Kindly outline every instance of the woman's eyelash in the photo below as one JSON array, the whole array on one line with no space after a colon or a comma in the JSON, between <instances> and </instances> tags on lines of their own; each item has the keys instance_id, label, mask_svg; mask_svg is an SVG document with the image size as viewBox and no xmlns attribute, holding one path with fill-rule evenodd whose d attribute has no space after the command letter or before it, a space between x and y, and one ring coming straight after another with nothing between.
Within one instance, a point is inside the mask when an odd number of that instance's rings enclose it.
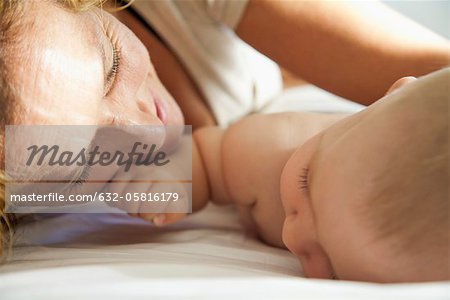
<instances>
[{"instance_id":1,"label":"woman's eyelash","mask_svg":"<svg viewBox=\"0 0 450 300\"><path fill-rule=\"evenodd\" d=\"M120 57L120 52L115 46L113 49L113 63L112 67L108 73L106 77L106 84L107 88L106 90L108 93L110 89L113 84L115 78L118 72L120 61L121 55Z\"/></svg>"},{"instance_id":2,"label":"woman's eyelash","mask_svg":"<svg viewBox=\"0 0 450 300\"><path fill-rule=\"evenodd\" d=\"M299 175L298 181L298 186L300 190L307 190L308 188L308 177L309 169L307 168L302 168L301 172Z\"/></svg>"}]
</instances>

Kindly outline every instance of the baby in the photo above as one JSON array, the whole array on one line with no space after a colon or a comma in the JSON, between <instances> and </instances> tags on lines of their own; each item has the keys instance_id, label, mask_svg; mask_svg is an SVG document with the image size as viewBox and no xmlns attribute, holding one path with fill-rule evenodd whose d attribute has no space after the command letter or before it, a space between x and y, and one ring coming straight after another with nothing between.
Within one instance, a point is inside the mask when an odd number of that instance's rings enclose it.
<instances>
[{"instance_id":1,"label":"baby","mask_svg":"<svg viewBox=\"0 0 450 300\"><path fill-rule=\"evenodd\" d=\"M204 128L194 132L193 166L193 210L199 210L209 199L218 204L234 203L238 207L246 225L255 230L262 240L274 246L286 247L300 259L306 276L316 278L333 278L379 282L400 282L450 280L449 263L448 120L450 68L419 78L402 78L393 85L385 97L361 112L345 118L337 115L321 115L295 112L269 115L254 115L236 123L226 130L215 127ZM165 220L157 219L156 223L170 223L181 216L176 214L166 214Z\"/></svg>"}]
</instances>

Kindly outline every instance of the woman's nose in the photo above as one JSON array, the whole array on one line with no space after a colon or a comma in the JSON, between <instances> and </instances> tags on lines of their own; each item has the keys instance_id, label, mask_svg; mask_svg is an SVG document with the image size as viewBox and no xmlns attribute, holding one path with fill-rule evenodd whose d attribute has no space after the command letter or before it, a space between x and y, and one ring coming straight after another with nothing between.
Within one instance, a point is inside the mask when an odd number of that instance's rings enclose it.
<instances>
[{"instance_id":1,"label":"woman's nose","mask_svg":"<svg viewBox=\"0 0 450 300\"><path fill-rule=\"evenodd\" d=\"M162 126L162 124L158 117L150 111L145 111L141 109L137 103L131 103L128 106L124 105L117 105L116 106L104 111L102 116L100 124L107 125L147 125Z\"/></svg>"},{"instance_id":2,"label":"woman's nose","mask_svg":"<svg viewBox=\"0 0 450 300\"><path fill-rule=\"evenodd\" d=\"M154 96L152 92L150 83L148 79L145 79L137 91L136 96L136 104L138 109L142 112L156 116L157 114Z\"/></svg>"}]
</instances>

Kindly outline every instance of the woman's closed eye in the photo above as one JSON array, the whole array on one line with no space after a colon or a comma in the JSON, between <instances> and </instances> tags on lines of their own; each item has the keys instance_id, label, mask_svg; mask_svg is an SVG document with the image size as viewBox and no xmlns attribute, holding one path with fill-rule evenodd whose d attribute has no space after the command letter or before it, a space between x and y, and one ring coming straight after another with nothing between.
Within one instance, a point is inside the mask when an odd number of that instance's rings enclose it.
<instances>
[{"instance_id":1,"label":"woman's closed eye","mask_svg":"<svg viewBox=\"0 0 450 300\"><path fill-rule=\"evenodd\" d=\"M112 54L112 65L107 74L106 73L105 84L105 95L109 94L115 82L116 77L119 69L121 55L120 52L115 45L112 45L113 49Z\"/></svg>"}]
</instances>

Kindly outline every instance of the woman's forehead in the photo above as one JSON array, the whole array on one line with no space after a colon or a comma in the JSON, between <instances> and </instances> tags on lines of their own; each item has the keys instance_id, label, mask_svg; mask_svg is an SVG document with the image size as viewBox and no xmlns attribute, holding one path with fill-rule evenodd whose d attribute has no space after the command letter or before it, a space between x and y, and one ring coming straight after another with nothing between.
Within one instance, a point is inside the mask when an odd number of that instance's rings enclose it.
<instances>
[{"instance_id":1,"label":"woman's forehead","mask_svg":"<svg viewBox=\"0 0 450 300\"><path fill-rule=\"evenodd\" d=\"M78 112L80 117L85 114L87 102L91 105L90 110L95 110L95 105L91 106L100 100L103 93L103 74L104 70L102 56L98 46L98 31L95 25L95 20L86 14L82 15L70 13L54 6L50 6L51 13L47 11L48 18L39 15L42 10L35 12L38 16L35 23L34 32L25 33L24 38L30 39L33 45L27 49L22 54L28 56L27 63L20 63L15 70L15 82L22 82L21 96L25 110L31 113L35 118L49 121L53 118L57 121L62 116L50 115L56 113L64 115L69 113L76 116ZM61 110L62 107L71 107L70 110Z\"/></svg>"}]
</instances>

